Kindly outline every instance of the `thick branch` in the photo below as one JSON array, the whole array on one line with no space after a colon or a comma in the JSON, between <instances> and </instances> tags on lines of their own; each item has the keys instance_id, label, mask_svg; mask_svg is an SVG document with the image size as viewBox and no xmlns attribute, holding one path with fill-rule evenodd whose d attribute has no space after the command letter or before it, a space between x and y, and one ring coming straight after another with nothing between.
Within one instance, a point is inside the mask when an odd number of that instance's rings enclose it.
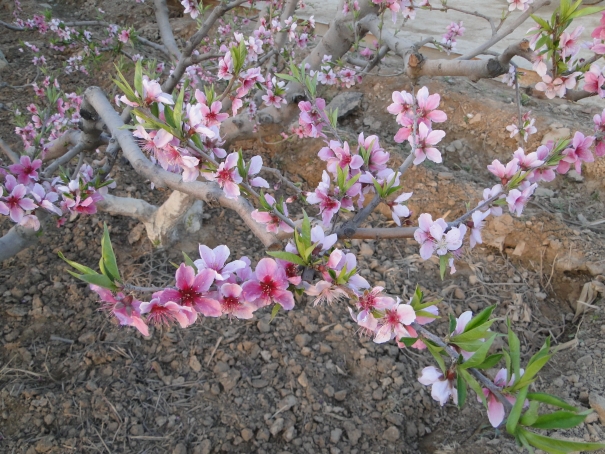
<instances>
[{"instance_id":1,"label":"thick branch","mask_svg":"<svg viewBox=\"0 0 605 454\"><path fill-rule=\"evenodd\" d=\"M38 241L37 231L18 225L14 225L4 236L0 238L0 262L12 257L22 250L30 247L36 244Z\"/></svg>"},{"instance_id":2,"label":"thick branch","mask_svg":"<svg viewBox=\"0 0 605 454\"><path fill-rule=\"evenodd\" d=\"M0 149L7 157L12 163L18 163L19 161L19 157L10 147L4 140L0 138Z\"/></svg>"},{"instance_id":3,"label":"thick branch","mask_svg":"<svg viewBox=\"0 0 605 454\"><path fill-rule=\"evenodd\" d=\"M150 221L156 213L158 209L156 206L150 204L143 200L129 197L121 197L105 194L103 200L97 203L97 207L102 211L106 212L114 216L123 216L132 217L144 223L146 223Z\"/></svg>"},{"instance_id":4,"label":"thick branch","mask_svg":"<svg viewBox=\"0 0 605 454\"><path fill-rule=\"evenodd\" d=\"M162 42L168 50L177 60L181 58L181 53L177 45L169 20L169 15L167 6L165 0L155 0L155 9L156 21L158 25Z\"/></svg>"},{"instance_id":5,"label":"thick branch","mask_svg":"<svg viewBox=\"0 0 605 454\"><path fill-rule=\"evenodd\" d=\"M351 236L345 236L345 238L356 239L371 239L373 240L390 239L413 238L417 227L395 227L393 228L357 228Z\"/></svg>"},{"instance_id":6,"label":"thick branch","mask_svg":"<svg viewBox=\"0 0 605 454\"><path fill-rule=\"evenodd\" d=\"M85 93L85 97L91 105L102 118L113 135L120 145L124 155L129 161L137 173L149 179L157 185L167 186L173 189L208 202L218 202L223 206L231 209L238 213L253 233L262 241L264 245L270 247L279 245L275 236L266 232L264 226L253 220L250 215L253 209L252 205L244 198L232 199L227 198L217 184L198 181L184 183L180 175L165 171L151 163L138 147L131 133L127 130L121 129L124 123L120 117L115 111L99 87L89 87Z\"/></svg>"}]
</instances>

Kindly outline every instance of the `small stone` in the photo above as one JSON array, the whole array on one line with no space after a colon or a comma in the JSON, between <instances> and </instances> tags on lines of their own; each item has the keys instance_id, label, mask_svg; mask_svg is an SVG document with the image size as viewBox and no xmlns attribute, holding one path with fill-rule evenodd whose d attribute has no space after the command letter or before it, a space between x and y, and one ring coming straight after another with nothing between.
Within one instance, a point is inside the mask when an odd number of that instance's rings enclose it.
<instances>
[{"instance_id":1,"label":"small stone","mask_svg":"<svg viewBox=\"0 0 605 454\"><path fill-rule=\"evenodd\" d=\"M262 428L258 430L256 435L256 439L260 441L268 441L270 437L270 433L267 429L263 428Z\"/></svg>"},{"instance_id":2,"label":"small stone","mask_svg":"<svg viewBox=\"0 0 605 454\"><path fill-rule=\"evenodd\" d=\"M396 426L390 426L383 434L383 438L388 441L391 442L396 442L398 439L399 441L400 433Z\"/></svg>"},{"instance_id":3,"label":"small stone","mask_svg":"<svg viewBox=\"0 0 605 454\"><path fill-rule=\"evenodd\" d=\"M196 356L197 355L191 355L189 359L189 367L196 373L201 371L202 367L202 366Z\"/></svg>"},{"instance_id":4,"label":"small stone","mask_svg":"<svg viewBox=\"0 0 605 454\"><path fill-rule=\"evenodd\" d=\"M534 195L538 197L548 197L546 198L554 197L555 193L555 192L547 188L545 188L540 186L535 190Z\"/></svg>"},{"instance_id":5,"label":"small stone","mask_svg":"<svg viewBox=\"0 0 605 454\"><path fill-rule=\"evenodd\" d=\"M338 401L344 401L346 398L347 394L347 390L341 390L334 393L334 398Z\"/></svg>"},{"instance_id":6,"label":"small stone","mask_svg":"<svg viewBox=\"0 0 605 454\"><path fill-rule=\"evenodd\" d=\"M257 324L257 326L258 330L262 333L267 333L271 331L271 329L270 325L267 321L263 320L259 320Z\"/></svg>"},{"instance_id":7,"label":"small stone","mask_svg":"<svg viewBox=\"0 0 605 454\"><path fill-rule=\"evenodd\" d=\"M324 388L323 390L324 394L328 396L329 397L333 397L334 395L334 389L331 385L327 384Z\"/></svg>"},{"instance_id":8,"label":"small stone","mask_svg":"<svg viewBox=\"0 0 605 454\"><path fill-rule=\"evenodd\" d=\"M139 241L145 228L145 224L139 224L133 228L129 233L127 239L129 243L129 244L133 244L138 241Z\"/></svg>"},{"instance_id":9,"label":"small stone","mask_svg":"<svg viewBox=\"0 0 605 454\"><path fill-rule=\"evenodd\" d=\"M195 449L193 454L210 454L212 447L210 440L206 439L204 439Z\"/></svg>"},{"instance_id":10,"label":"small stone","mask_svg":"<svg viewBox=\"0 0 605 454\"><path fill-rule=\"evenodd\" d=\"M360 255L366 257L371 257L374 253L374 248L367 243L365 242L361 244L360 251Z\"/></svg>"},{"instance_id":11,"label":"small stone","mask_svg":"<svg viewBox=\"0 0 605 454\"><path fill-rule=\"evenodd\" d=\"M48 452L53 448L54 444L54 436L50 435L44 437L36 443L35 448L35 452L40 453L44 453Z\"/></svg>"},{"instance_id":12,"label":"small stone","mask_svg":"<svg viewBox=\"0 0 605 454\"><path fill-rule=\"evenodd\" d=\"M320 354L332 353L332 349L329 345L322 343L320 345Z\"/></svg>"},{"instance_id":13,"label":"small stone","mask_svg":"<svg viewBox=\"0 0 605 454\"><path fill-rule=\"evenodd\" d=\"M136 436L145 434L144 433L144 428L142 425L136 424L138 425L133 425L130 429L130 434Z\"/></svg>"},{"instance_id":14,"label":"small stone","mask_svg":"<svg viewBox=\"0 0 605 454\"><path fill-rule=\"evenodd\" d=\"M45 424L50 426L54 421L55 420L55 416L52 414L47 414L44 418L44 420Z\"/></svg>"},{"instance_id":15,"label":"small stone","mask_svg":"<svg viewBox=\"0 0 605 454\"><path fill-rule=\"evenodd\" d=\"M605 398L593 392L589 396L589 404L592 409L597 413L600 419L601 423L605 425Z\"/></svg>"},{"instance_id":16,"label":"small stone","mask_svg":"<svg viewBox=\"0 0 605 454\"><path fill-rule=\"evenodd\" d=\"M586 366L590 366L592 364L593 360L591 355L586 355L582 357L578 359L577 358L576 365L580 367Z\"/></svg>"},{"instance_id":17,"label":"small stone","mask_svg":"<svg viewBox=\"0 0 605 454\"><path fill-rule=\"evenodd\" d=\"M283 418L279 418L274 421L275 422L271 425L270 432L273 436L277 436L277 434L283 430L284 424L284 420Z\"/></svg>"},{"instance_id":18,"label":"small stone","mask_svg":"<svg viewBox=\"0 0 605 454\"><path fill-rule=\"evenodd\" d=\"M289 410L298 403L297 399L294 395L290 394L278 402L277 406L279 411L287 411Z\"/></svg>"},{"instance_id":19,"label":"small stone","mask_svg":"<svg viewBox=\"0 0 605 454\"><path fill-rule=\"evenodd\" d=\"M345 421L343 425L344 429L346 430L347 436L349 440L351 445L355 445L358 443L359 439L362 435L362 433L353 422L349 421Z\"/></svg>"},{"instance_id":20,"label":"small stone","mask_svg":"<svg viewBox=\"0 0 605 454\"><path fill-rule=\"evenodd\" d=\"M22 306L16 306L6 309L6 312L9 316L14 317L23 317L27 315L28 311L26 307Z\"/></svg>"},{"instance_id":21,"label":"small stone","mask_svg":"<svg viewBox=\"0 0 605 454\"><path fill-rule=\"evenodd\" d=\"M4 55L2 51L0 49L0 71L4 70L5 69L9 66L9 64Z\"/></svg>"},{"instance_id":22,"label":"small stone","mask_svg":"<svg viewBox=\"0 0 605 454\"><path fill-rule=\"evenodd\" d=\"M459 151L463 149L463 142L460 140L454 140L451 144L455 149L455 150Z\"/></svg>"},{"instance_id":23,"label":"small stone","mask_svg":"<svg viewBox=\"0 0 605 454\"><path fill-rule=\"evenodd\" d=\"M479 113L475 115L469 120L469 124L475 124L481 121L482 119L482 115L483 114Z\"/></svg>"},{"instance_id":24,"label":"small stone","mask_svg":"<svg viewBox=\"0 0 605 454\"><path fill-rule=\"evenodd\" d=\"M461 300L465 298L465 293L461 288L457 287L456 288L454 293L454 297L457 299L461 299Z\"/></svg>"},{"instance_id":25,"label":"small stone","mask_svg":"<svg viewBox=\"0 0 605 454\"><path fill-rule=\"evenodd\" d=\"M240 434L244 441L247 442L251 440L253 438L254 434L252 430L248 428L246 428L242 430Z\"/></svg>"},{"instance_id":26,"label":"small stone","mask_svg":"<svg viewBox=\"0 0 605 454\"><path fill-rule=\"evenodd\" d=\"M470 285L474 285L478 283L478 277L474 275L470 275L472 276L469 276L469 283Z\"/></svg>"},{"instance_id":27,"label":"small stone","mask_svg":"<svg viewBox=\"0 0 605 454\"><path fill-rule=\"evenodd\" d=\"M377 388L377 389L373 391L372 396L373 399L377 401L381 401L383 397L383 393L382 388Z\"/></svg>"},{"instance_id":28,"label":"small stone","mask_svg":"<svg viewBox=\"0 0 605 454\"><path fill-rule=\"evenodd\" d=\"M408 438L413 438L417 437L418 433L418 431L417 427L413 421L408 420L406 423L406 433Z\"/></svg>"},{"instance_id":29,"label":"small stone","mask_svg":"<svg viewBox=\"0 0 605 454\"><path fill-rule=\"evenodd\" d=\"M584 181L584 177L580 174L574 169L571 169L567 174L568 178L576 182L580 182Z\"/></svg>"},{"instance_id":30,"label":"small stone","mask_svg":"<svg viewBox=\"0 0 605 454\"><path fill-rule=\"evenodd\" d=\"M175 447L172 452L172 454L187 454L187 450L186 446L182 443L178 443Z\"/></svg>"},{"instance_id":31,"label":"small stone","mask_svg":"<svg viewBox=\"0 0 605 454\"><path fill-rule=\"evenodd\" d=\"M348 92L348 91L339 94L333 98L331 102L328 104L327 108L330 112L338 109L337 115L338 119L345 117L355 110L356 108L360 106L363 94L359 92Z\"/></svg>"},{"instance_id":32,"label":"small stone","mask_svg":"<svg viewBox=\"0 0 605 454\"><path fill-rule=\"evenodd\" d=\"M82 334L78 339L79 342L85 344L90 344L94 342L95 338L96 337L94 332L89 332Z\"/></svg>"},{"instance_id":33,"label":"small stone","mask_svg":"<svg viewBox=\"0 0 605 454\"><path fill-rule=\"evenodd\" d=\"M268 380L264 379L257 379L252 381L251 383L253 387L259 389L268 386L269 382Z\"/></svg>"},{"instance_id":34,"label":"small stone","mask_svg":"<svg viewBox=\"0 0 605 454\"><path fill-rule=\"evenodd\" d=\"M296 434L296 430L294 426L289 426L284 432L283 437L286 442L290 442L291 441L295 438Z\"/></svg>"},{"instance_id":35,"label":"small stone","mask_svg":"<svg viewBox=\"0 0 605 454\"><path fill-rule=\"evenodd\" d=\"M301 348L307 345L311 340L311 336L307 334L297 334L294 339L294 342Z\"/></svg>"},{"instance_id":36,"label":"small stone","mask_svg":"<svg viewBox=\"0 0 605 454\"><path fill-rule=\"evenodd\" d=\"M299 376L297 380L300 385L305 388L308 386L308 379L305 372L302 372Z\"/></svg>"},{"instance_id":37,"label":"small stone","mask_svg":"<svg viewBox=\"0 0 605 454\"><path fill-rule=\"evenodd\" d=\"M337 444L340 440L341 436L343 432L341 429L337 428L334 428L330 433L330 442L334 444Z\"/></svg>"}]
</instances>

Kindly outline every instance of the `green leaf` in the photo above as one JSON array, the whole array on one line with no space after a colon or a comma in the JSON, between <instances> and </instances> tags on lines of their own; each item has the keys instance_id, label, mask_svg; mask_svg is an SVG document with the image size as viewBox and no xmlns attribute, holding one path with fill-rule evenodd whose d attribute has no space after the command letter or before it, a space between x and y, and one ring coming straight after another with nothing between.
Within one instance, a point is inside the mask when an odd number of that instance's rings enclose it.
<instances>
[{"instance_id":1,"label":"green leaf","mask_svg":"<svg viewBox=\"0 0 605 454\"><path fill-rule=\"evenodd\" d=\"M62 252L58 252L58 256L67 263L74 268L80 272L84 274L93 274L91 275L98 274L98 273L90 268L73 261L71 261L65 258Z\"/></svg>"},{"instance_id":2,"label":"green leaf","mask_svg":"<svg viewBox=\"0 0 605 454\"><path fill-rule=\"evenodd\" d=\"M286 74L279 73L275 75L281 79L287 80L293 82L298 83L298 79L296 77Z\"/></svg>"},{"instance_id":3,"label":"green leaf","mask_svg":"<svg viewBox=\"0 0 605 454\"><path fill-rule=\"evenodd\" d=\"M419 310L415 312L417 318L418 317L422 317L436 319L440 317L428 311L423 310Z\"/></svg>"},{"instance_id":4,"label":"green leaf","mask_svg":"<svg viewBox=\"0 0 605 454\"><path fill-rule=\"evenodd\" d=\"M271 314L270 322L274 320L277 315L282 307L279 303L275 303L275 304L272 309Z\"/></svg>"},{"instance_id":5,"label":"green leaf","mask_svg":"<svg viewBox=\"0 0 605 454\"><path fill-rule=\"evenodd\" d=\"M547 21L543 19L538 16L532 14L531 17L534 21L540 25L545 31L550 31L551 29L550 25Z\"/></svg>"},{"instance_id":6,"label":"green leaf","mask_svg":"<svg viewBox=\"0 0 605 454\"><path fill-rule=\"evenodd\" d=\"M173 109L167 105L165 105L164 110L165 120L166 118L166 123L173 128L177 128L176 122L175 121Z\"/></svg>"},{"instance_id":7,"label":"green leaf","mask_svg":"<svg viewBox=\"0 0 605 454\"><path fill-rule=\"evenodd\" d=\"M483 344L480 348L476 350L472 357L459 366L465 369L472 367L476 367L483 363L492 344L496 337L494 332Z\"/></svg>"},{"instance_id":8,"label":"green leaf","mask_svg":"<svg viewBox=\"0 0 605 454\"><path fill-rule=\"evenodd\" d=\"M583 422L587 415L588 414L578 414L565 411L555 411L555 412L538 416L534 423L528 424L535 428L542 429L567 429L575 427ZM535 403L539 405L539 403L534 401Z\"/></svg>"},{"instance_id":9,"label":"green leaf","mask_svg":"<svg viewBox=\"0 0 605 454\"><path fill-rule=\"evenodd\" d=\"M553 438L549 436L540 435L521 428L519 430L526 438L531 445L537 448L550 453L570 453L576 451L593 451L605 448L605 443L578 442L562 439Z\"/></svg>"},{"instance_id":10,"label":"green leaf","mask_svg":"<svg viewBox=\"0 0 605 454\"><path fill-rule=\"evenodd\" d=\"M138 94L143 100L144 96L144 87L142 81L143 80L142 75L142 64L141 60L138 60L135 65L134 87Z\"/></svg>"},{"instance_id":11,"label":"green leaf","mask_svg":"<svg viewBox=\"0 0 605 454\"><path fill-rule=\"evenodd\" d=\"M197 268L192 259L183 251L182 253L183 255L185 264L193 268L195 273L197 274L198 272Z\"/></svg>"},{"instance_id":12,"label":"green leaf","mask_svg":"<svg viewBox=\"0 0 605 454\"><path fill-rule=\"evenodd\" d=\"M461 408L464 406L466 400L467 394L466 383L463 378L461 374L457 374L457 383L458 403L458 407Z\"/></svg>"},{"instance_id":13,"label":"green leaf","mask_svg":"<svg viewBox=\"0 0 605 454\"><path fill-rule=\"evenodd\" d=\"M444 375L446 374L446 367L442 356L441 355L441 351L443 351L443 347L439 347L435 345L430 341L425 339L424 342L430 352L437 362L441 370Z\"/></svg>"},{"instance_id":14,"label":"green leaf","mask_svg":"<svg viewBox=\"0 0 605 454\"><path fill-rule=\"evenodd\" d=\"M601 11L605 10L605 6L594 6L590 7L587 7L575 12L574 13L570 15L569 19L577 19L577 18L601 12Z\"/></svg>"},{"instance_id":15,"label":"green leaf","mask_svg":"<svg viewBox=\"0 0 605 454\"><path fill-rule=\"evenodd\" d=\"M484 361L484 362L477 366L475 367L478 369L489 369L493 367L497 364L499 363L503 356L502 352L497 354L491 355L487 357Z\"/></svg>"},{"instance_id":16,"label":"green leaf","mask_svg":"<svg viewBox=\"0 0 605 454\"><path fill-rule=\"evenodd\" d=\"M495 321L496 320L489 320L481 325L457 335L450 338L450 343L466 342L473 341L484 338L488 337L488 330Z\"/></svg>"},{"instance_id":17,"label":"green leaf","mask_svg":"<svg viewBox=\"0 0 605 454\"><path fill-rule=\"evenodd\" d=\"M524 386L528 385L533 382L537 373L541 370L551 357L551 355L547 355L542 357L527 367L521 379L517 381L512 388L514 390L520 389Z\"/></svg>"},{"instance_id":18,"label":"green leaf","mask_svg":"<svg viewBox=\"0 0 605 454\"><path fill-rule=\"evenodd\" d=\"M457 322L456 318L451 314L449 314L449 333L452 334L456 328Z\"/></svg>"},{"instance_id":19,"label":"green leaf","mask_svg":"<svg viewBox=\"0 0 605 454\"><path fill-rule=\"evenodd\" d=\"M538 411L540 403L536 401L530 402L529 408L525 412L520 419L520 424L526 426L530 426L539 418Z\"/></svg>"},{"instance_id":20,"label":"green leaf","mask_svg":"<svg viewBox=\"0 0 605 454\"><path fill-rule=\"evenodd\" d=\"M111 242L108 229L106 224L104 224L104 231L103 236L101 241L102 255L102 259L105 269L105 274L113 281L117 280L120 281L121 279L116 259Z\"/></svg>"},{"instance_id":21,"label":"green leaf","mask_svg":"<svg viewBox=\"0 0 605 454\"><path fill-rule=\"evenodd\" d=\"M345 192L347 191L357 182L361 175L361 173L358 173L350 179L345 183L344 188Z\"/></svg>"},{"instance_id":22,"label":"green leaf","mask_svg":"<svg viewBox=\"0 0 605 454\"><path fill-rule=\"evenodd\" d=\"M464 332L468 332L484 323L488 320L496 306L497 305L491 305L472 318L465 327Z\"/></svg>"},{"instance_id":23,"label":"green leaf","mask_svg":"<svg viewBox=\"0 0 605 454\"><path fill-rule=\"evenodd\" d=\"M302 266L306 266L307 264L300 256L289 252L281 251L267 251L267 254L273 257L293 263Z\"/></svg>"},{"instance_id":24,"label":"green leaf","mask_svg":"<svg viewBox=\"0 0 605 454\"><path fill-rule=\"evenodd\" d=\"M481 339L477 339L477 340L465 342L456 342L455 345L456 345L461 349L468 352L474 352L478 350L484 343L485 342ZM454 343L452 342L450 341L450 343Z\"/></svg>"},{"instance_id":25,"label":"green leaf","mask_svg":"<svg viewBox=\"0 0 605 454\"><path fill-rule=\"evenodd\" d=\"M183 84L180 91L176 102L174 107L173 114L175 124L175 128L179 130L181 129L182 116L183 110L183 106L185 90L185 84Z\"/></svg>"},{"instance_id":26,"label":"green leaf","mask_svg":"<svg viewBox=\"0 0 605 454\"><path fill-rule=\"evenodd\" d=\"M515 381L518 381L520 378L520 343L519 339L516 335L512 330L510 324L510 320L507 320L508 328L508 341L511 359L512 373L514 373ZM511 373L511 368L508 368L509 374ZM510 381L510 377L508 377L507 382Z\"/></svg>"},{"instance_id":27,"label":"green leaf","mask_svg":"<svg viewBox=\"0 0 605 454\"><path fill-rule=\"evenodd\" d=\"M467 371L459 367L458 366L457 372L461 375L471 388L481 400L484 406L487 407L487 402L481 386L471 374Z\"/></svg>"},{"instance_id":28,"label":"green leaf","mask_svg":"<svg viewBox=\"0 0 605 454\"><path fill-rule=\"evenodd\" d=\"M546 393L529 393L526 398L531 401L535 401L543 403L565 409L573 412L577 412L577 408L567 403L559 398Z\"/></svg>"},{"instance_id":29,"label":"green leaf","mask_svg":"<svg viewBox=\"0 0 605 454\"><path fill-rule=\"evenodd\" d=\"M399 339L399 342L403 343L405 346L409 348L410 347L418 341L418 338L406 337L401 337L403 338Z\"/></svg>"},{"instance_id":30,"label":"green leaf","mask_svg":"<svg viewBox=\"0 0 605 454\"><path fill-rule=\"evenodd\" d=\"M506 429L509 434L514 435L521 415L522 410L527 394L528 390L528 386L526 386L520 390L512 409L507 419L506 425Z\"/></svg>"},{"instance_id":31,"label":"green leaf","mask_svg":"<svg viewBox=\"0 0 605 454\"><path fill-rule=\"evenodd\" d=\"M89 284L97 285L98 286L109 289L113 291L117 290L117 288L114 284L108 277L98 273L92 274L88 274L80 275L68 270L68 273L72 275L72 276Z\"/></svg>"},{"instance_id":32,"label":"green leaf","mask_svg":"<svg viewBox=\"0 0 605 454\"><path fill-rule=\"evenodd\" d=\"M305 247L309 248L312 244L311 237L311 225L310 220L305 210L303 210L303 221L301 227L301 232Z\"/></svg>"},{"instance_id":33,"label":"green leaf","mask_svg":"<svg viewBox=\"0 0 605 454\"><path fill-rule=\"evenodd\" d=\"M447 255L441 255L440 258L440 274L442 281L444 278L448 263L448 259Z\"/></svg>"}]
</instances>

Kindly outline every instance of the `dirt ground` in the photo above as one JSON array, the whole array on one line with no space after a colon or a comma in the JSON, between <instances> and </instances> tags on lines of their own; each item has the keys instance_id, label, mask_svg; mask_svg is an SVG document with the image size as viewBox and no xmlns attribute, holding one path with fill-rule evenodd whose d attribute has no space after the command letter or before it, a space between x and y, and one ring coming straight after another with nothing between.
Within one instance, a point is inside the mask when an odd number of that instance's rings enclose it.
<instances>
[{"instance_id":1,"label":"dirt ground","mask_svg":"<svg viewBox=\"0 0 605 454\"><path fill-rule=\"evenodd\" d=\"M489 425L475 398L461 411L451 404L440 407L416 378L421 368L433 363L425 354L360 339L344 305L316 307L301 299L294 310L269 322L270 314L262 312L252 321L205 319L189 329L153 330L147 340L132 329L120 329L98 310L97 297L69 275L57 252L92 267L98 261L103 221L108 223L124 276L137 285L168 285L182 249L193 256L196 243L230 245L232 256L248 255L254 263L264 255L263 247L232 212L206 204L202 231L169 251L154 249L134 220L99 214L79 219L44 235L37 246L0 265L0 453L331 453L516 453L514 441ZM535 388L555 394L576 405L588 408L591 395L605 396L605 322L601 298L574 320L582 286L605 276L605 224L594 223L605 218L605 160L586 168L581 176L562 177L542 189L520 218L507 215L490 222L483 245L464 255L456 274L440 281L437 263L421 261L414 241L353 242L352 249L359 253L361 273L374 285L382 285L392 294L408 299L417 283L431 296L441 299L440 314L458 314L496 304L498 317L512 317L526 359L539 348L548 334L560 350L547 366ZM469 82L463 79L420 80L441 94L446 114L443 165L426 165L405 174L404 190L414 192L409 209L453 219L465 210L465 201L475 204L483 187L494 184L484 167L495 158L507 159L518 146L504 129L516 111L513 90L496 81ZM380 74L369 76L356 90L364 93L361 105L340 123L349 134L377 134L397 162L406 151L391 140L397 127L386 110L392 91L412 88L387 61ZM240 143L246 153L262 153L265 160L312 187L321 173L322 164L315 156L322 143L309 141L270 145L277 137ZM0 46L11 67L1 73L0 101L4 107L25 109L32 94L26 89L10 88L32 80L37 72L19 49L19 39L42 45L42 38L35 32L10 33L0 32ZM548 102L530 96L525 107L532 109L540 132L528 143L534 149L545 136L565 133L565 128L590 132L596 107ZM112 175L118 183L117 195L142 197L159 204L168 194L138 179L127 162L121 162ZM114 22L135 21L150 39L157 39L154 28L140 19L150 15L150 4L101 5ZM109 63L87 79L82 75L65 76L60 79L66 91L96 83L108 89ZM595 441L605 439L603 423L591 415L586 423L562 436ZM60 17L92 18L95 2L62 3L53 8ZM15 148L19 147L8 112L0 107L0 136ZM394 223L383 212L371 216L368 226L390 226ZM10 8L0 6L0 20L10 21ZM445 334L446 323L435 323L436 332ZM6 220L0 223L0 235L12 226ZM504 332L504 322L497 322L493 329ZM328 101L339 93L335 90L325 93Z\"/></svg>"}]
</instances>

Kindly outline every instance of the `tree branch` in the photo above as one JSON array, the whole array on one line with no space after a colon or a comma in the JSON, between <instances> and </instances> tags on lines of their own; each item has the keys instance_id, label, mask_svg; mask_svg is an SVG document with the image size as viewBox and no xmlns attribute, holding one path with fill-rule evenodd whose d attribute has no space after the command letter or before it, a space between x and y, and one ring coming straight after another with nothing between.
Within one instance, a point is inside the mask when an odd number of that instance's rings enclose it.
<instances>
[{"instance_id":1,"label":"tree branch","mask_svg":"<svg viewBox=\"0 0 605 454\"><path fill-rule=\"evenodd\" d=\"M1 138L0 139L0 148L11 162L14 163L18 163L20 159L18 154L14 152L6 142Z\"/></svg>"},{"instance_id":2,"label":"tree branch","mask_svg":"<svg viewBox=\"0 0 605 454\"><path fill-rule=\"evenodd\" d=\"M91 87L86 90L84 97L101 117L121 147L124 155L129 161L136 172L158 185L167 186L177 191L194 196L195 198L209 202L217 202L223 206L234 210L244 221L250 229L261 241L268 248L281 246L276 237L265 230L264 226L252 219L250 215L254 208L243 196L236 199L228 199L216 183L196 181L186 183L182 181L181 176L164 170L150 162L137 145L131 133L127 130L121 129L124 123L119 115L113 108L100 88L96 87Z\"/></svg>"},{"instance_id":3,"label":"tree branch","mask_svg":"<svg viewBox=\"0 0 605 454\"><path fill-rule=\"evenodd\" d=\"M173 57L178 60L182 57L182 55L179 49L173 34L172 28L169 21L169 15L166 0L154 0L156 20L159 28L161 39L165 47Z\"/></svg>"}]
</instances>

